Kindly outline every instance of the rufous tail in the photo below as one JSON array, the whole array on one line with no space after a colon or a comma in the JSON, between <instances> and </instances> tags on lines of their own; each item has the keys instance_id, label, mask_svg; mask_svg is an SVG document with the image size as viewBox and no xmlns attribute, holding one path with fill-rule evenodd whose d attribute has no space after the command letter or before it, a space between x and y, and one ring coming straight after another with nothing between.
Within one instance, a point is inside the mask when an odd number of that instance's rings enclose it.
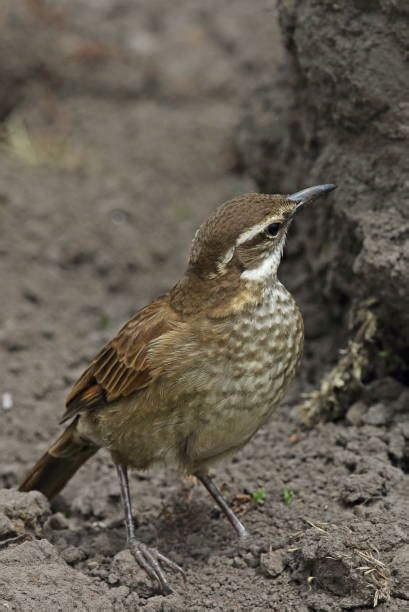
<instances>
[{"instance_id":1,"label":"rufous tail","mask_svg":"<svg viewBox=\"0 0 409 612\"><path fill-rule=\"evenodd\" d=\"M19 491L26 492L33 490L41 491L49 500L57 495L76 472L87 460L97 452L98 447L80 438L77 429L77 419L71 423L63 433L37 462L19 487Z\"/></svg>"}]
</instances>

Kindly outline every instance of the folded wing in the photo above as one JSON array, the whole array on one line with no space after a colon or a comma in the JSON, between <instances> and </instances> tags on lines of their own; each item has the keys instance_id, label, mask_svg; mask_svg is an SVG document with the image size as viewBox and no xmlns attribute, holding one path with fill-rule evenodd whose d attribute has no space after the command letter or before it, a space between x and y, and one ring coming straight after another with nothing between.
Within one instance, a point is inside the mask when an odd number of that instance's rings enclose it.
<instances>
[{"instance_id":1,"label":"folded wing","mask_svg":"<svg viewBox=\"0 0 409 612\"><path fill-rule=\"evenodd\" d=\"M164 296L138 312L100 352L76 383L68 396L66 403L66 410L61 422L68 420L84 410L94 409L119 399L136 393L147 387L152 381L155 374L149 363L149 349L152 343L165 334L173 330L180 320L178 314L170 307L168 297Z\"/></svg>"}]
</instances>

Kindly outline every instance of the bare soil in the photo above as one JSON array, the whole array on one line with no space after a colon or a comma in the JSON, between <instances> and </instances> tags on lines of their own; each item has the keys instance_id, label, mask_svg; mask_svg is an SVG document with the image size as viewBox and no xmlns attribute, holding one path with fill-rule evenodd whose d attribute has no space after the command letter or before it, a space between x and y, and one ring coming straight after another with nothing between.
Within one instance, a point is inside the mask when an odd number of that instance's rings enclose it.
<instances>
[{"instance_id":1,"label":"bare soil","mask_svg":"<svg viewBox=\"0 0 409 612\"><path fill-rule=\"evenodd\" d=\"M318 285L316 302L305 288L311 263L306 260L302 219L290 237L283 276L304 308L307 333L306 354L299 377L276 416L235 459L217 469L216 479L252 534L251 541L239 546L230 528L202 487L167 469L130 476L139 537L185 567L188 581L173 577L175 594L162 598L126 550L118 483L109 456L103 451L84 466L51 507L40 493L19 494L14 490L22 476L58 432L66 392L92 356L136 310L172 285L183 271L194 230L214 206L237 194L259 189L243 171L243 154L237 155L237 127L259 87L276 81L283 53L275 6L268 0L209 2L122 0L14 3L8 0L0 11L0 114L2 134L0 153L0 284L2 290L0 408L0 564L0 610L280 610L363 610L379 603L379 610L409 611L409 440L408 391L402 382L387 376L366 384L365 401L353 404L343 419L305 431L294 410L303 392L312 388L335 361L346 332L339 317L326 313Z\"/></svg>"}]
</instances>

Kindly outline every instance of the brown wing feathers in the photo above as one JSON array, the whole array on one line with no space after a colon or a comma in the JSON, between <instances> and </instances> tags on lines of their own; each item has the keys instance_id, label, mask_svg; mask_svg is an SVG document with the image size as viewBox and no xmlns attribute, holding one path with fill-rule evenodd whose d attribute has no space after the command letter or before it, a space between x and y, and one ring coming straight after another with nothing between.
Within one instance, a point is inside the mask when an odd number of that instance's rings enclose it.
<instances>
[{"instance_id":1,"label":"brown wing feathers","mask_svg":"<svg viewBox=\"0 0 409 612\"><path fill-rule=\"evenodd\" d=\"M151 342L173 328L172 324L178 320L176 313L170 308L167 298L163 297L143 309L121 329L117 336L100 352L74 386L67 399L66 410L62 420L66 421L82 410L91 409L132 394L146 387L152 379L152 373L149 364L149 346Z\"/></svg>"},{"instance_id":2,"label":"brown wing feathers","mask_svg":"<svg viewBox=\"0 0 409 612\"><path fill-rule=\"evenodd\" d=\"M147 386L154 376L149 363L149 345L172 328L178 317L168 303L168 298L163 297L142 310L120 330L118 334L96 357L74 386L68 397L63 421L73 418L81 411L98 408L109 402L136 392ZM78 417L74 420L52 446L34 466L20 487L20 491L40 490L50 499L56 495L84 462L98 450L96 446L82 439L77 430Z\"/></svg>"}]
</instances>

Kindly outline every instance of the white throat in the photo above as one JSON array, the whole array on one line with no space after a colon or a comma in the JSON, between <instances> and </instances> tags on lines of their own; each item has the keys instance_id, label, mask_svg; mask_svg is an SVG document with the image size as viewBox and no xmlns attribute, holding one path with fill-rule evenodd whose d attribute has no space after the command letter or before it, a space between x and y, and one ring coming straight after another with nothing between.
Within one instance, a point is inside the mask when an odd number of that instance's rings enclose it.
<instances>
[{"instance_id":1,"label":"white throat","mask_svg":"<svg viewBox=\"0 0 409 612\"><path fill-rule=\"evenodd\" d=\"M278 249L277 248L255 268L245 270L241 275L241 279L248 280L255 282L264 282L277 275L277 271L281 260L285 242L285 237L284 235Z\"/></svg>"}]
</instances>

